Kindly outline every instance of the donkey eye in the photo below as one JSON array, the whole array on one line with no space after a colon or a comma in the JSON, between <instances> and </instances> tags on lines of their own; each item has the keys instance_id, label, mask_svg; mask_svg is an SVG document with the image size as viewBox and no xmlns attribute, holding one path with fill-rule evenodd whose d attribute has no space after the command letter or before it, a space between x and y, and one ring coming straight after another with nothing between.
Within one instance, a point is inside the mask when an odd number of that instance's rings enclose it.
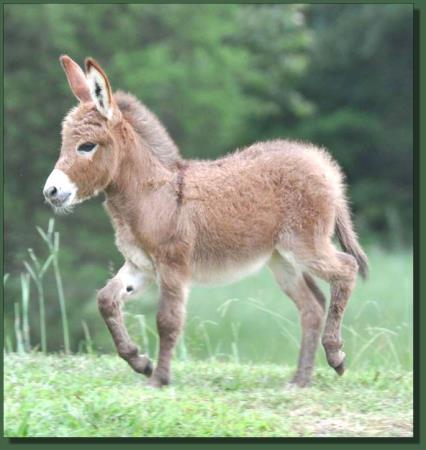
<instances>
[{"instance_id":1,"label":"donkey eye","mask_svg":"<svg viewBox=\"0 0 426 450\"><path fill-rule=\"evenodd\" d=\"M88 142L89 143L84 143L78 146L77 150L79 151L77 152L86 153L91 152L96 146L96 144Z\"/></svg>"}]
</instances>

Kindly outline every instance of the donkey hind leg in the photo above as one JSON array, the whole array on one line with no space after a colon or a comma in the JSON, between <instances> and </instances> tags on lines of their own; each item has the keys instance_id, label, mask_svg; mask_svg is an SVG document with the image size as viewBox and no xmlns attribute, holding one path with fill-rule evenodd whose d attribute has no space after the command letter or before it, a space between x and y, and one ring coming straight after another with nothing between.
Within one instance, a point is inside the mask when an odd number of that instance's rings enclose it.
<instances>
[{"instance_id":1,"label":"donkey hind leg","mask_svg":"<svg viewBox=\"0 0 426 450\"><path fill-rule=\"evenodd\" d=\"M114 278L111 279L104 288L99 291L98 296L98 306L101 313L111 334L119 356L125 360L136 372L143 374L149 377L152 373L153 368L150 360L147 356L139 354L139 349L132 341L127 331L121 309L123 303L129 296L141 291L146 281L143 273L138 270L130 263L126 262Z\"/></svg>"},{"instance_id":2,"label":"donkey hind leg","mask_svg":"<svg viewBox=\"0 0 426 450\"><path fill-rule=\"evenodd\" d=\"M307 285L324 311L325 311L326 305L326 299L323 293L316 283L312 276L306 272L303 272L303 277Z\"/></svg>"},{"instance_id":3,"label":"donkey hind leg","mask_svg":"<svg viewBox=\"0 0 426 450\"><path fill-rule=\"evenodd\" d=\"M343 345L341 334L341 326L345 308L355 284L355 281L358 270L358 264L353 256L336 250L332 244L328 243L320 254L312 255L304 262L310 271L319 277L329 282L331 289L331 299L323 335L322 340L327 359L329 365L334 368L339 375L343 375L345 368L345 354L341 349Z\"/></svg>"},{"instance_id":4,"label":"donkey hind leg","mask_svg":"<svg viewBox=\"0 0 426 450\"><path fill-rule=\"evenodd\" d=\"M324 316L324 307L322 304L325 300L321 292L312 278L308 276L308 283L303 272L295 265L284 256L281 255L275 251L268 265L272 271L277 282L281 288L295 303L300 313L302 332L302 338L297 371L290 383L303 387L310 383L314 367L315 357L316 352L319 343Z\"/></svg>"}]
</instances>

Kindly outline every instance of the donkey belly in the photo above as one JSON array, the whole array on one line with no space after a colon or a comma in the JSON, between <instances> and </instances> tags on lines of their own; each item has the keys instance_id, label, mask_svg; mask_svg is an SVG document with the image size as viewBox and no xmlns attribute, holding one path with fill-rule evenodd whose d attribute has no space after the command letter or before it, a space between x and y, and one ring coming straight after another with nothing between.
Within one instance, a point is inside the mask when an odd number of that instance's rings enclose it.
<instances>
[{"instance_id":1,"label":"donkey belly","mask_svg":"<svg viewBox=\"0 0 426 450\"><path fill-rule=\"evenodd\" d=\"M201 285L213 286L224 285L236 282L248 276L257 272L267 263L271 256L271 254L264 254L248 260L240 261L229 260L220 262L208 260L194 263L192 267L192 282Z\"/></svg>"}]
</instances>

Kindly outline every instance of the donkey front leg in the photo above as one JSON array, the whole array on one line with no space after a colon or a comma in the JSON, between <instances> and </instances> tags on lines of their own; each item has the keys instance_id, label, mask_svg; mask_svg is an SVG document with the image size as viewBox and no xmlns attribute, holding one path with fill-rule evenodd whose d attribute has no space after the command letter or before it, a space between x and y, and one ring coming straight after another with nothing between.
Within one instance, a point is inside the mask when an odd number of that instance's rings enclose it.
<instances>
[{"instance_id":1,"label":"donkey front leg","mask_svg":"<svg viewBox=\"0 0 426 450\"><path fill-rule=\"evenodd\" d=\"M151 378L149 384L154 387L161 387L170 383L170 363L175 345L184 325L186 300L187 295L186 282L176 274L168 279L162 276L161 285L161 290L159 302L159 307L157 315L157 325L160 341L158 360L157 365Z\"/></svg>"},{"instance_id":2,"label":"donkey front leg","mask_svg":"<svg viewBox=\"0 0 426 450\"><path fill-rule=\"evenodd\" d=\"M126 262L114 278L111 279L104 288L99 291L97 300L99 309L113 338L119 356L125 360L136 372L141 373L149 377L152 373L152 364L148 357L143 355L139 355L139 349L132 341L125 326L123 315L121 309L124 300L136 292L140 292L146 283L146 279L145 275L129 262Z\"/></svg>"}]
</instances>

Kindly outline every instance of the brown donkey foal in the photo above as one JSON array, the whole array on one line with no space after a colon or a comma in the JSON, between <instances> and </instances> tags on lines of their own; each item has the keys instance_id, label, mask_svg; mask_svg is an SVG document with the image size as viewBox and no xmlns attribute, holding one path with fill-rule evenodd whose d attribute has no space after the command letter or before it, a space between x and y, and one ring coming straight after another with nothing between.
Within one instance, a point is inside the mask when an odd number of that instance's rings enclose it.
<instances>
[{"instance_id":1,"label":"brown donkey foal","mask_svg":"<svg viewBox=\"0 0 426 450\"><path fill-rule=\"evenodd\" d=\"M184 325L186 300L191 283L211 284L235 281L268 264L282 290L293 300L301 315L302 339L298 367L292 382L302 387L310 382L325 315L325 298L313 279L313 275L331 283L331 297L322 340L328 362L340 375L344 372L345 355L342 351L341 326L343 314L358 272L365 277L367 270L367 259L357 240L351 221L341 170L328 153L307 143L280 140L258 143L215 161L190 161L182 159L176 146L156 116L133 96L122 92L113 93L108 78L97 62L90 58L85 61L85 73L69 56L61 56L61 61L72 91L80 103L69 112L63 123L61 152L58 160L44 187L44 196L57 211L64 211L102 191L106 197L105 206L115 229L117 247L126 259L124 265L98 294L99 309L111 333L119 355L136 371L151 377L150 384L159 387L170 382L170 362L175 344ZM157 323L160 340L158 363L154 370L149 359L141 355L126 331L121 308L128 296L141 292L151 280L157 281L160 289ZM331 241L335 230L344 252L338 251Z\"/></svg>"}]
</instances>

